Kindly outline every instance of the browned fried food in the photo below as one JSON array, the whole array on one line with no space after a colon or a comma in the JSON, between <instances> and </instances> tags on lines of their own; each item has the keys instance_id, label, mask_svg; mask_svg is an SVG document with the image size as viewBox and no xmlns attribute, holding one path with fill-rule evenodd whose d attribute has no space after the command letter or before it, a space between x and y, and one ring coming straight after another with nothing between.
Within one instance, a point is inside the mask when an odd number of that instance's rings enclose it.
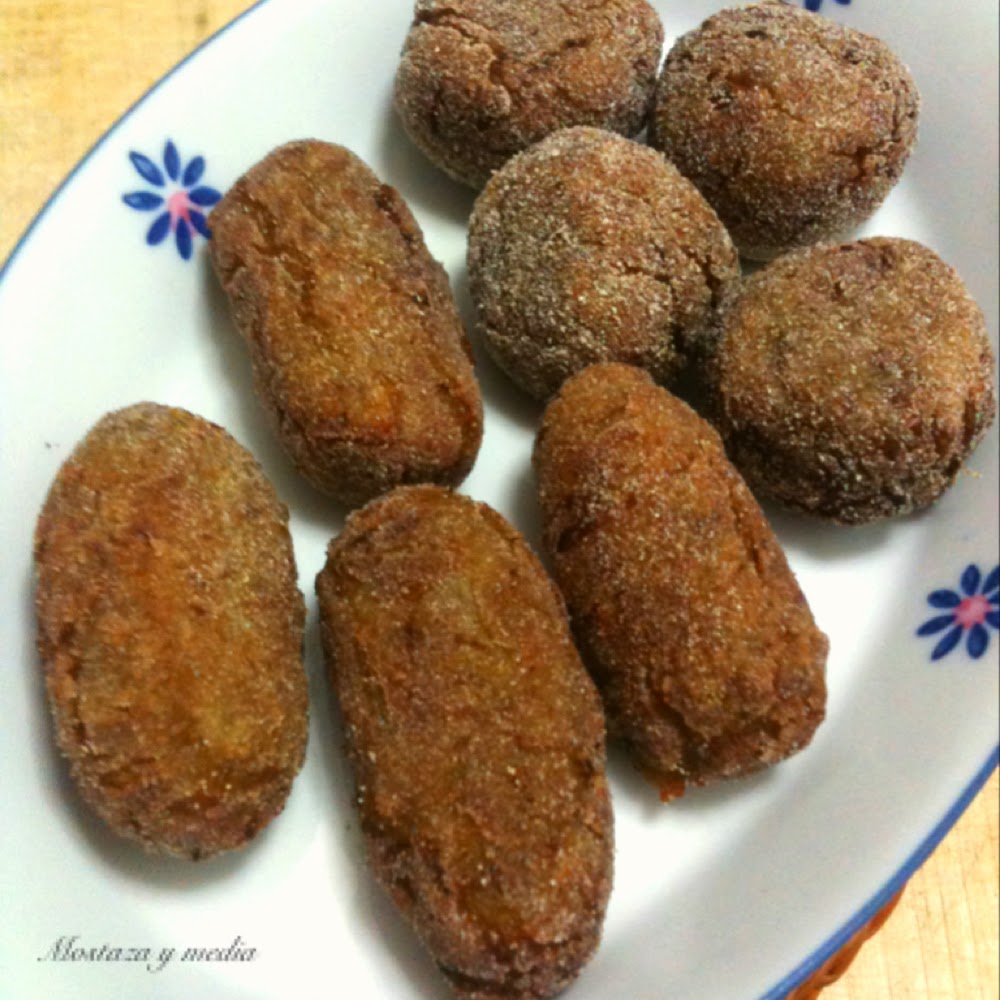
<instances>
[{"instance_id":1,"label":"browned fried food","mask_svg":"<svg viewBox=\"0 0 1000 1000\"><path fill-rule=\"evenodd\" d=\"M401 121L416 145L436 164L458 180L478 189L508 158L562 127L587 124L631 136L643 129L652 98L663 41L663 29L655 10L644 0L417 0L413 24L407 37L395 83L395 105Z\"/></svg>"},{"instance_id":2,"label":"browned fried food","mask_svg":"<svg viewBox=\"0 0 1000 1000\"><path fill-rule=\"evenodd\" d=\"M418 225L397 191L381 182L363 162L343 147L304 140L279 147L240 179L212 212L212 257L237 325L249 345L257 390L284 446L301 473L322 491L348 504L359 503L400 483L430 481L452 485L462 481L475 460L482 434L482 402L471 364L472 356L443 268L431 258Z\"/></svg>"},{"instance_id":3,"label":"browned fried food","mask_svg":"<svg viewBox=\"0 0 1000 1000\"><path fill-rule=\"evenodd\" d=\"M827 641L816 625L777 540L745 484L727 460L717 433L693 411L636 368L608 363L591 367L569 380L546 411L534 455L546 545L568 605L576 637L603 695L610 733L620 735L639 766L669 796L685 786L744 775L788 757L808 744L824 715Z\"/></svg>"},{"instance_id":4,"label":"browned fried food","mask_svg":"<svg viewBox=\"0 0 1000 1000\"><path fill-rule=\"evenodd\" d=\"M573 979L597 946L612 878L613 822L605 773L604 724L599 699L573 645L562 599L519 533L491 508L435 486L402 487L351 516L343 533L330 545L327 564L317 579L323 646L346 725L347 746L357 779L357 801L372 869L431 953L457 996L470 1000L538 1000L555 995Z\"/></svg>"},{"instance_id":5,"label":"browned fried food","mask_svg":"<svg viewBox=\"0 0 1000 1000\"><path fill-rule=\"evenodd\" d=\"M281 811L304 758L307 734L307 690L301 655L304 606L299 592L286 511L253 458L221 428L183 410L143 402L105 416L80 443L59 471L39 518L35 535L38 641L59 746L84 799L117 833L139 841L146 849L198 859L243 845Z\"/></svg>"},{"instance_id":6,"label":"browned fried food","mask_svg":"<svg viewBox=\"0 0 1000 1000\"><path fill-rule=\"evenodd\" d=\"M659 381L671 380L703 341L740 274L736 250L714 212L697 191L660 153L610 133L582 127L560 131L510 161L496 173L477 200L471 220L468 255L470 287L486 342L501 366L523 387L538 398L549 398L569 375L597 361L620 361L644 367Z\"/></svg>"},{"instance_id":7,"label":"browned fried food","mask_svg":"<svg viewBox=\"0 0 1000 1000\"><path fill-rule=\"evenodd\" d=\"M840 523L855 524L906 513L933 503L951 484L994 418L997 404L993 380L995 363L982 313L955 272L927 247L902 239L876 238L801 251L775 261L745 281L741 294L728 311L710 371L715 415L732 458L753 489L795 509Z\"/></svg>"},{"instance_id":8,"label":"browned fried food","mask_svg":"<svg viewBox=\"0 0 1000 1000\"><path fill-rule=\"evenodd\" d=\"M838 237L873 214L898 180L916 139L919 95L908 70L882 41L793 6L771 1L722 11L679 40L669 53L658 84L650 139L694 182L721 217L742 254L767 260L787 251Z\"/></svg>"}]
</instances>

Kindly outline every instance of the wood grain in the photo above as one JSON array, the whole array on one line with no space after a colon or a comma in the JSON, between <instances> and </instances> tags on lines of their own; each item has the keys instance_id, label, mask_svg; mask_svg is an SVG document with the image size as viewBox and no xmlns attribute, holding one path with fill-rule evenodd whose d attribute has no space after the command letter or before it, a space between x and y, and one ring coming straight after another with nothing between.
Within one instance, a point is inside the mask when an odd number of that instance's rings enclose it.
<instances>
[{"instance_id":1,"label":"wood grain","mask_svg":"<svg viewBox=\"0 0 1000 1000\"><path fill-rule=\"evenodd\" d=\"M864 947L845 977L822 993L822 1000L995 1000L1000 997L1000 967L998 943L998 886L1000 879L998 832L998 778L996 772L925 866L911 879L898 908L877 936Z\"/></svg>"},{"instance_id":2,"label":"wood grain","mask_svg":"<svg viewBox=\"0 0 1000 1000\"><path fill-rule=\"evenodd\" d=\"M111 123L184 55L248 6L245 0L2 0L0 7L0 190L4 195L0 221L0 259L5 259L46 198ZM996 774L925 867L912 879L901 904L883 930L867 944L846 976L822 995L825 1000L1000 1000L998 945L998 785Z\"/></svg>"}]
</instances>

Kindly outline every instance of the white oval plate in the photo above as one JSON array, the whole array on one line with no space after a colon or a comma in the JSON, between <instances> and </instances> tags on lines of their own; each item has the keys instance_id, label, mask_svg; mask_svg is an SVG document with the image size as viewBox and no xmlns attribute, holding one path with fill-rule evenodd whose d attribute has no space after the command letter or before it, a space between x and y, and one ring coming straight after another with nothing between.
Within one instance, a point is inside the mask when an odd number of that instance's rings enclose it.
<instances>
[{"instance_id":1,"label":"white oval plate","mask_svg":"<svg viewBox=\"0 0 1000 1000\"><path fill-rule=\"evenodd\" d=\"M342 514L298 479L272 438L252 393L248 361L208 268L203 236L188 228L190 244L158 216L212 197L276 144L311 135L351 147L408 199L467 311L464 229L473 196L439 174L410 146L390 112L391 80L413 7L406 0L344 0L268 0L226 28L161 82L106 135L49 202L0 275L0 465L4 494L0 606L6 668L0 673L2 775L8 808L0 839L4 907L0 970L7 996L81 1000L113 996L275 998L436 998L447 993L431 962L366 872L335 720L329 709L316 637L313 580ZM870 918L937 843L997 763L999 639L995 625L917 635L924 621L955 614L939 591L995 592L998 549L997 431L995 427L953 490L932 511L896 522L849 531L771 513L820 624L831 636L829 716L810 749L772 772L665 805L614 751L611 766L617 829L616 882L600 951L567 995L575 1000L746 1000L783 997ZM183 406L224 425L258 456L290 508L302 587L309 603L307 662L313 689L309 756L284 813L244 853L201 865L151 857L106 831L80 804L55 751L33 642L31 539L35 518L56 470L100 414L143 398ZM911 67L924 97L920 144L900 185L864 232L907 236L925 241L958 269L985 310L997 343L997 39L994 4L825 0L823 13L886 38ZM534 540L538 539L528 455L540 412L481 358L479 367L487 406L486 441L465 491L498 507ZM669 42L721 5L659 0ZM958 642L936 660L931 653L952 632Z\"/></svg>"}]
</instances>

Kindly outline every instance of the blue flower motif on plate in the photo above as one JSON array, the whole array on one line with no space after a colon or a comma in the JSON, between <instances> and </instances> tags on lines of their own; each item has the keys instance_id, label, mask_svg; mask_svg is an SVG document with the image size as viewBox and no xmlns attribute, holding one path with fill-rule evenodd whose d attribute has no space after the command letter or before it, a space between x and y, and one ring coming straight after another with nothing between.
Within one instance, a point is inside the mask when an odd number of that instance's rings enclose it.
<instances>
[{"instance_id":1,"label":"blue flower motif on plate","mask_svg":"<svg viewBox=\"0 0 1000 1000\"><path fill-rule=\"evenodd\" d=\"M127 206L138 211L149 212L160 210L146 232L146 243L151 246L160 245L172 232L178 254L186 260L192 257L194 235L198 234L207 239L211 236L204 211L221 200L220 191L200 183L206 165L203 156L195 156L185 165L174 142L168 139L162 153L162 166L143 154L134 150L129 153L129 159L140 176L156 190L136 190L123 195L122 200Z\"/></svg>"},{"instance_id":2,"label":"blue flower motif on plate","mask_svg":"<svg viewBox=\"0 0 1000 1000\"><path fill-rule=\"evenodd\" d=\"M814 12L818 12L822 9L823 0L805 0L804 5L807 10ZM835 0L836 3L843 6L849 5L852 0Z\"/></svg>"},{"instance_id":3,"label":"blue flower motif on plate","mask_svg":"<svg viewBox=\"0 0 1000 1000\"><path fill-rule=\"evenodd\" d=\"M995 630L1000 629L1000 566L996 566L984 579L979 567L972 563L962 572L958 590L946 589L935 590L927 596L930 607L947 612L930 619L918 628L916 634L922 637L945 633L931 652L931 660L941 659L957 647L965 636L966 650L971 657L979 658L986 652L990 638L990 627Z\"/></svg>"}]
</instances>

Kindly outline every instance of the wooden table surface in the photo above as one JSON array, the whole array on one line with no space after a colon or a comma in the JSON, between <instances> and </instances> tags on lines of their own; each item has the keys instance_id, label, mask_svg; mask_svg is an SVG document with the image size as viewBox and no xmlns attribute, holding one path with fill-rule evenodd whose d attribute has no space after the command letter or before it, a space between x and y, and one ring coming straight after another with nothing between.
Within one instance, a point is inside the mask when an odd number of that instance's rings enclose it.
<instances>
[{"instance_id":1,"label":"wooden table surface","mask_svg":"<svg viewBox=\"0 0 1000 1000\"><path fill-rule=\"evenodd\" d=\"M191 49L249 5L246 0L0 0L0 193L0 261L5 259L22 233L57 184L123 110ZM864 949L846 977L823 993L823 1000L999 1000L998 964L998 787L996 774L924 868L913 878L898 910L881 932Z\"/></svg>"}]
</instances>

